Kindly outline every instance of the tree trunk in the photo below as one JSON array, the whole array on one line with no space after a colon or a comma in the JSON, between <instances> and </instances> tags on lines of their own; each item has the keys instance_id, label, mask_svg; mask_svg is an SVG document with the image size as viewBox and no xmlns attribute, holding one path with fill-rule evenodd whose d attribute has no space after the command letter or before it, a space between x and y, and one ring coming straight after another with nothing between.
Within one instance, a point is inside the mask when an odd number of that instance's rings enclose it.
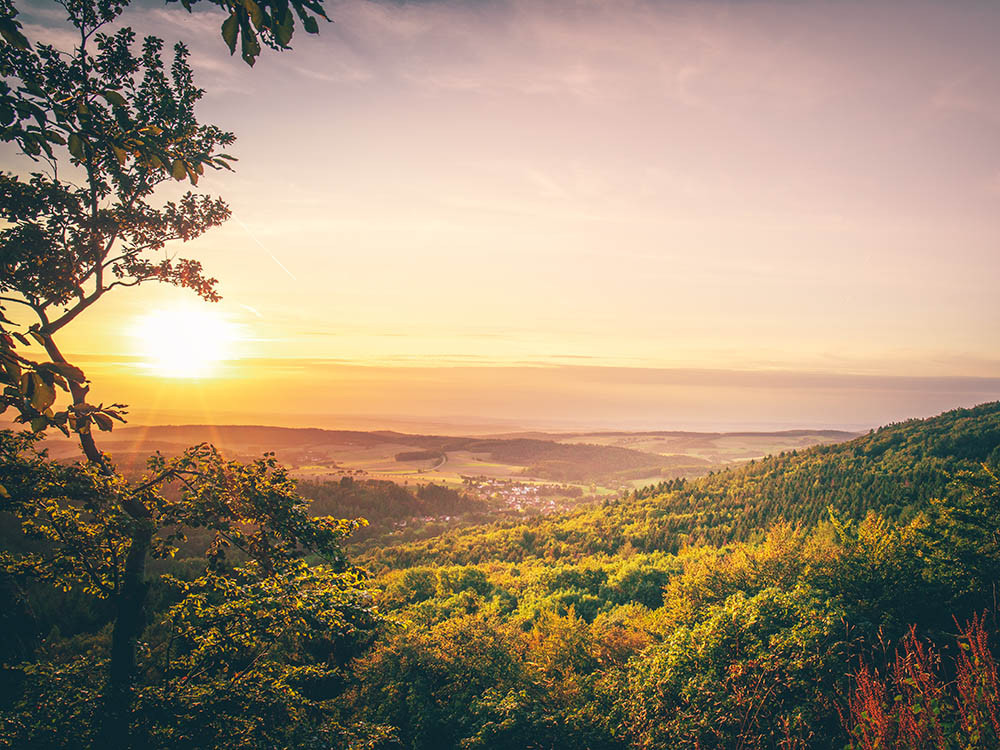
<instances>
[{"instance_id":1,"label":"tree trunk","mask_svg":"<svg viewBox=\"0 0 1000 750\"><path fill-rule=\"evenodd\" d=\"M136 662L137 641L145 626L145 613L144 606L148 588L145 579L145 564L152 537L152 528L139 520L140 525L132 534L131 544L125 563L121 590L117 598L117 610L112 636L110 665L105 697L105 703L97 748L132 748L131 719Z\"/></svg>"},{"instance_id":2,"label":"tree trunk","mask_svg":"<svg viewBox=\"0 0 1000 750\"><path fill-rule=\"evenodd\" d=\"M145 604L148 588L145 579L146 560L151 544L153 529L150 511L137 496L126 496L122 502L122 508L133 520L134 527L130 535L131 541L123 569L121 587L116 596L116 612L112 635L109 670L97 747L113 750L125 750L132 747L131 717L136 666L137 642L145 627ZM98 448L91 432L78 432L81 447L88 461L96 465L105 476L112 476L114 471ZM89 387L70 380L69 385L74 406L86 406ZM54 363L69 364L56 345L51 335L43 332L45 348Z\"/></svg>"},{"instance_id":3,"label":"tree trunk","mask_svg":"<svg viewBox=\"0 0 1000 750\"><path fill-rule=\"evenodd\" d=\"M88 461L100 467L103 473L109 474L111 468L107 466L103 455L98 448L91 431L77 433L83 451ZM70 364L63 355L55 343L51 335L43 330L42 335L46 352L54 363L68 365ZM68 382L74 406L85 406L87 402L87 397L89 390L89 386L70 380Z\"/></svg>"}]
</instances>

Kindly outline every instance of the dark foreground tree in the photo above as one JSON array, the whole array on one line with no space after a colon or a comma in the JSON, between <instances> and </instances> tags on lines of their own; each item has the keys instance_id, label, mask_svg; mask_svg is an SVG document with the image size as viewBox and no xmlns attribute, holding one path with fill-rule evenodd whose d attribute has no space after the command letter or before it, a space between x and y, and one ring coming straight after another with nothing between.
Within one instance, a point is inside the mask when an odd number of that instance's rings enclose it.
<instances>
[{"instance_id":1,"label":"dark foreground tree","mask_svg":"<svg viewBox=\"0 0 1000 750\"><path fill-rule=\"evenodd\" d=\"M144 481L130 483L92 463L65 465L47 459L37 448L38 435L0 432L0 460L5 478L4 510L16 517L29 544L1 555L6 575L28 587L46 586L113 603L113 632L109 652L100 638L84 640L80 649L49 639L37 647L34 661L20 668L23 690L0 735L14 745L52 747L126 747L132 745L175 748L308 746L345 735L334 700L344 687L344 664L368 645L376 620L362 574L347 564L339 544L357 523L307 515L307 505L284 470L269 456L248 465L223 459L211 446L196 446L175 459L153 458ZM169 561L181 550L186 565L159 564L155 580L131 581L140 527L155 561ZM149 519L134 519L124 505L141 501ZM151 593L159 604L148 619L142 605Z\"/></svg>"},{"instance_id":2,"label":"dark foreground tree","mask_svg":"<svg viewBox=\"0 0 1000 750\"><path fill-rule=\"evenodd\" d=\"M19 648L7 651L28 661L5 675L21 686L20 698L11 695L2 732L8 742L46 746L276 746L309 744L340 732L331 701L339 693L339 668L364 642L375 621L359 572L345 563L338 544L354 525L328 518L310 518L289 477L269 457L248 466L225 460L208 446L197 446L173 461L154 456L145 477L127 480L100 449L93 434L125 419L123 404L90 404L87 376L65 357L56 340L67 326L112 290L156 281L188 288L207 300L216 300L215 282L196 260L178 258L168 243L193 239L230 216L224 201L191 192L174 201L155 203L157 187L173 179L197 184L207 169L230 168L232 134L198 121L194 108L204 92L194 85L185 47L179 43L165 63L162 40L150 36L139 42L129 27L109 31L127 5L123 0L66 0L60 3L79 41L70 51L25 39L10 0L0 0L0 139L14 143L39 166L31 175L0 175L0 403L33 431L0 436L0 509L16 520L15 541L3 553L3 589L20 628L31 615L31 596L55 587L107 625L94 639L69 646L55 638L39 640L24 626ZM253 62L258 37L277 48L288 47L293 9L309 32L323 9L316 2L217 3L230 11L221 33L232 50L239 29L245 60ZM51 427L78 436L85 461L72 467L53 463L39 449L37 439ZM158 563L152 584L147 576L148 560L170 560L178 552L199 562L184 568ZM146 615L151 594L158 598L154 618Z\"/></svg>"}]
</instances>

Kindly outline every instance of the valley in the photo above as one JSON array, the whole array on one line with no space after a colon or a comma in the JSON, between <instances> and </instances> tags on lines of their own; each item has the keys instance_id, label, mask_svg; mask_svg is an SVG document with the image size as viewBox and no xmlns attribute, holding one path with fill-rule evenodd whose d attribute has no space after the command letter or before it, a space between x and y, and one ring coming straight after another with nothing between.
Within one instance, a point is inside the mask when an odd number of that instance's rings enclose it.
<instances>
[{"instance_id":1,"label":"valley","mask_svg":"<svg viewBox=\"0 0 1000 750\"><path fill-rule=\"evenodd\" d=\"M774 432L527 432L482 436L444 436L382 431L331 430L256 426L185 425L144 427L126 425L103 437L102 446L121 464L136 467L154 450L170 455L198 442L210 442L229 456L246 458L270 451L299 478L314 480L337 480L343 476L408 483L435 483L455 487L467 486L470 481L505 481L548 489L560 484L593 495L603 496L669 479L697 477L767 455L848 440L858 434L833 430L794 430ZM46 444L53 458L75 457L77 449L73 442L51 434Z\"/></svg>"}]
</instances>

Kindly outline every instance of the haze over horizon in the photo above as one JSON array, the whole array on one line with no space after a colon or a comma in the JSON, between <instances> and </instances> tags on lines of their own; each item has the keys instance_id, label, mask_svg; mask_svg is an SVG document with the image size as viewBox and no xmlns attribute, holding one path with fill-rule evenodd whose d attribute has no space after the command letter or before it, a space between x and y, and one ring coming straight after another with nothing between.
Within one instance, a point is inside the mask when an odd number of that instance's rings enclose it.
<instances>
[{"instance_id":1,"label":"haze over horizon","mask_svg":"<svg viewBox=\"0 0 1000 750\"><path fill-rule=\"evenodd\" d=\"M402 419L645 429L823 427L858 429L1000 398L1000 138L1000 67L995 63L1000 10L997 3L569 2L349 2L334 3L319 37L295 35L293 55L264 54L252 71L225 54L215 13L138 2L123 18L139 32L189 40L198 84L206 88L201 118L237 132L237 173L208 175L199 188L227 199L234 219L181 249L219 279L223 302L209 307L177 289L117 290L66 330L64 348L86 367L97 399L132 402L135 423L225 420L303 425L315 420ZM52 30L62 8L36 1L24 15L28 38L62 43ZM182 333L170 356L181 361L205 338L204 367L185 370L159 353L172 325ZM34 167L4 146L0 168L26 173Z\"/></svg>"}]
</instances>

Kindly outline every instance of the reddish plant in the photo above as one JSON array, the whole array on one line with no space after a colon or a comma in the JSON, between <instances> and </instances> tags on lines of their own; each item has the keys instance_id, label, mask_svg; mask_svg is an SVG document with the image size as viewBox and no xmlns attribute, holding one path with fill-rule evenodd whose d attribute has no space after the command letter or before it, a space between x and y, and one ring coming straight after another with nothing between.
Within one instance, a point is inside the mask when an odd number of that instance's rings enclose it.
<instances>
[{"instance_id":1,"label":"reddish plant","mask_svg":"<svg viewBox=\"0 0 1000 750\"><path fill-rule=\"evenodd\" d=\"M919 638L912 628L895 652L894 657L883 674L875 667L862 663L853 675L854 688L848 699L848 710L843 718L850 733L852 750L918 750L960 748L1000 748L1000 678L982 617L976 617L963 628L958 626L958 654L946 670L939 653L930 643ZM950 681L944 675L948 673L956 675Z\"/></svg>"},{"instance_id":2,"label":"reddish plant","mask_svg":"<svg viewBox=\"0 0 1000 750\"><path fill-rule=\"evenodd\" d=\"M1000 745L1000 682L996 663L989 647L988 634L983 625L983 617L974 617L964 630L959 626L959 652L956 659L957 671L955 682L962 730L973 742L982 743L992 741Z\"/></svg>"}]
</instances>

